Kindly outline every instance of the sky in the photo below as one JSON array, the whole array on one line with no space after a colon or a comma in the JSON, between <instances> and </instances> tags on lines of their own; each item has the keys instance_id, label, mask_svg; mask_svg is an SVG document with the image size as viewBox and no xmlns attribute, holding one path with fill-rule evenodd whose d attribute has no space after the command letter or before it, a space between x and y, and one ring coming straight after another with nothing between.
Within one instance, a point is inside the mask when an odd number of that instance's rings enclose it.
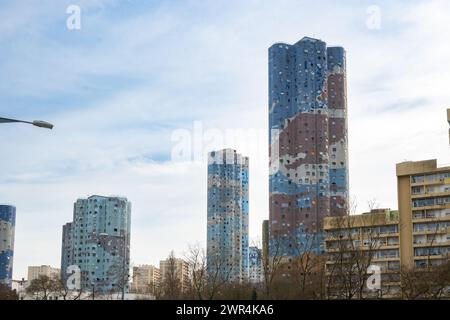
<instances>
[{"instance_id":1,"label":"sky","mask_svg":"<svg viewBox=\"0 0 450 320\"><path fill-rule=\"evenodd\" d=\"M106 0L0 1L0 117L48 121L56 125L52 131L21 124L0 124L0 203L17 206L14 266L14 279L26 278L28 265L60 265L62 224L71 221L75 199L95 194L126 196L132 203L131 264L157 264L173 250L181 257L190 244L206 245L206 153L217 148L233 148L250 157L250 234L252 243L260 242L262 220L268 218L268 48L275 42L295 43L304 36L319 38L331 46L343 46L347 51L350 193L359 213L367 211L367 202L374 199L380 207L397 208L395 164L407 160L437 159L440 166L450 162L446 110L450 105L450 68L447 62L450 52L448 15L450 2L446 0L373 0L319 1L283 0L203 0L170 1ZM73 4L80 9L80 28L68 28L67 20L75 17L66 9Z\"/></svg>"}]
</instances>

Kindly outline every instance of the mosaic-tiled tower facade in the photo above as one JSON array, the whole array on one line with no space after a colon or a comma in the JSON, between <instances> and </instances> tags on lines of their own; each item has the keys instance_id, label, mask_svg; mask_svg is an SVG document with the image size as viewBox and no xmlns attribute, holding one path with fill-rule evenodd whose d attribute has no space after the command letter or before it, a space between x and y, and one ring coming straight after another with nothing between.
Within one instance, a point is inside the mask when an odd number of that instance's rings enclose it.
<instances>
[{"instance_id":1,"label":"mosaic-tiled tower facade","mask_svg":"<svg viewBox=\"0 0 450 320\"><path fill-rule=\"evenodd\" d=\"M16 209L14 206L6 205L0 205L0 284L6 285L11 288L12 282L13 265L14 245L15 229Z\"/></svg>"},{"instance_id":2,"label":"mosaic-tiled tower facade","mask_svg":"<svg viewBox=\"0 0 450 320\"><path fill-rule=\"evenodd\" d=\"M344 49L340 47L327 47L325 42L306 37L293 45L278 43L269 48L269 121L270 163L270 255L297 256L306 251L323 252L323 218L327 216L337 216L346 214L348 205L347 114L346 81L346 58Z\"/></svg>"},{"instance_id":3,"label":"mosaic-tiled tower facade","mask_svg":"<svg viewBox=\"0 0 450 320\"><path fill-rule=\"evenodd\" d=\"M217 274L223 279L232 282L239 282L247 279L249 268L249 177L249 160L230 148L209 153L208 160L207 240L207 259L208 275L213 276Z\"/></svg>"},{"instance_id":4,"label":"mosaic-tiled tower facade","mask_svg":"<svg viewBox=\"0 0 450 320\"><path fill-rule=\"evenodd\" d=\"M71 271L67 269L73 264L74 245L73 247L73 232L72 227L73 223L69 222L63 226L62 239L61 263L61 279L67 279Z\"/></svg>"},{"instance_id":5,"label":"mosaic-tiled tower facade","mask_svg":"<svg viewBox=\"0 0 450 320\"><path fill-rule=\"evenodd\" d=\"M63 226L62 269L66 269L68 265L77 265L81 271L81 286L88 291L93 290L104 293L128 290L129 263L130 257L130 238L131 204L126 198L118 197L106 197L94 195L86 199L78 199L74 205L73 222Z\"/></svg>"}]
</instances>

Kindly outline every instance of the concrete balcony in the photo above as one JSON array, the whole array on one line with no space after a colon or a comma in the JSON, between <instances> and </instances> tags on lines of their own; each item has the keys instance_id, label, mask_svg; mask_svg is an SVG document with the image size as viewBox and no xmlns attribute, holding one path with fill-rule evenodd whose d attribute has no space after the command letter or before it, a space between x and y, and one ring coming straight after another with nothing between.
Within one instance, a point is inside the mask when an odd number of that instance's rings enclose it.
<instances>
[{"instance_id":1,"label":"concrete balcony","mask_svg":"<svg viewBox=\"0 0 450 320\"><path fill-rule=\"evenodd\" d=\"M417 186L421 186L438 185L442 185L446 184L446 179L441 179L437 180L432 180L420 182L417 182L411 183L411 187Z\"/></svg>"},{"instance_id":2,"label":"concrete balcony","mask_svg":"<svg viewBox=\"0 0 450 320\"><path fill-rule=\"evenodd\" d=\"M445 203L447 204L440 204L429 206L416 207L412 207L412 211L425 210L431 210L446 209L450 209L450 203Z\"/></svg>"},{"instance_id":3,"label":"concrete balcony","mask_svg":"<svg viewBox=\"0 0 450 320\"><path fill-rule=\"evenodd\" d=\"M417 217L419 218L413 217L414 224L415 223L425 222L423 223L429 222L450 221L450 215L446 215L448 216L432 217Z\"/></svg>"},{"instance_id":4,"label":"concrete balcony","mask_svg":"<svg viewBox=\"0 0 450 320\"><path fill-rule=\"evenodd\" d=\"M412 199L429 198L438 197L442 197L449 196L450 194L450 192L448 191L446 192L429 192L417 194L412 194L411 197Z\"/></svg>"},{"instance_id":5,"label":"concrete balcony","mask_svg":"<svg viewBox=\"0 0 450 320\"><path fill-rule=\"evenodd\" d=\"M441 228L430 230L423 230L413 231L413 235L420 235L441 234L445 234L450 233L450 228L447 228L443 227L445 228Z\"/></svg>"},{"instance_id":6,"label":"concrete balcony","mask_svg":"<svg viewBox=\"0 0 450 320\"><path fill-rule=\"evenodd\" d=\"M441 241L443 242L433 241L434 242L430 241L421 243L413 243L413 247L417 248L428 247L433 247L446 246L450 246L450 240L448 241Z\"/></svg>"}]
</instances>

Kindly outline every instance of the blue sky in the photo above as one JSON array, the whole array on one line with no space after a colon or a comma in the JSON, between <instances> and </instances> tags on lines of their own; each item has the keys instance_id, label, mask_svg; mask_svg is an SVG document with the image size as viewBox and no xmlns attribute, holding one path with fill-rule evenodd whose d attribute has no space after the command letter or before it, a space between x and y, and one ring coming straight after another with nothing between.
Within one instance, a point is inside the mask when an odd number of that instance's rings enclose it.
<instances>
[{"instance_id":1,"label":"blue sky","mask_svg":"<svg viewBox=\"0 0 450 320\"><path fill-rule=\"evenodd\" d=\"M342 45L347 51L348 71L350 176L351 195L358 200L358 212L365 211L367 200L376 198L380 206L396 208L395 162L436 158L442 163L449 163L445 110L450 100L450 92L446 89L450 76L446 62L450 54L450 44L445 40L450 31L447 20L450 4L446 0L426 1L308 1L292 0L270 1L136 1L97 0L93 1L18 1L0 1L0 116L31 120L42 119L55 123L53 132L22 125L1 125L0 130L0 202L17 205L15 261L14 278L26 277L26 266L44 264L59 265L62 224L71 220L73 202L79 197L94 194L117 194L127 196L133 204L132 219L132 263L157 263L173 249L181 256L189 243L204 243L206 236L206 167L204 162L171 161L174 145L173 134L181 129L193 131L194 123L200 123L203 131L208 133L244 130L247 138L228 141L209 139L199 146L200 153L206 153L210 148L233 147L250 157L250 193L251 237L259 239L262 219L268 218L267 181L267 48L275 42L293 43L305 36L317 37L332 45ZM73 3L81 7L81 30L66 29L66 8ZM367 28L368 8L374 4L380 11L380 29Z\"/></svg>"}]
</instances>

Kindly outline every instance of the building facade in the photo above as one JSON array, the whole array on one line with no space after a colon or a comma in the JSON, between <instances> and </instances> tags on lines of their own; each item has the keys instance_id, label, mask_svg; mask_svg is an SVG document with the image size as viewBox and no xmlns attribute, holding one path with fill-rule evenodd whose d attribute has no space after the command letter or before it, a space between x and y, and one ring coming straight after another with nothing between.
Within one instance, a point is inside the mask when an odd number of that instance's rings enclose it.
<instances>
[{"instance_id":1,"label":"building facade","mask_svg":"<svg viewBox=\"0 0 450 320\"><path fill-rule=\"evenodd\" d=\"M23 300L26 298L27 294L26 290L29 282L24 279L20 280L12 280L12 285L11 289L16 291L16 292L18 296L19 300Z\"/></svg>"},{"instance_id":2,"label":"building facade","mask_svg":"<svg viewBox=\"0 0 450 320\"><path fill-rule=\"evenodd\" d=\"M269 251L269 220L263 220L262 227L262 256L263 262L265 265L266 266L268 265Z\"/></svg>"},{"instance_id":3,"label":"building facade","mask_svg":"<svg viewBox=\"0 0 450 320\"><path fill-rule=\"evenodd\" d=\"M447 119L449 126L450 124L450 109L447 109ZM450 143L450 128L449 130L449 145Z\"/></svg>"},{"instance_id":4,"label":"building facade","mask_svg":"<svg viewBox=\"0 0 450 320\"><path fill-rule=\"evenodd\" d=\"M175 277L180 281L180 287L182 292L187 292L190 286L190 277L189 273L190 271L188 262L182 259L178 258L168 258L168 259L160 261L160 284L162 288L164 286L164 282L168 276L168 275L173 274L170 276Z\"/></svg>"},{"instance_id":5,"label":"building facade","mask_svg":"<svg viewBox=\"0 0 450 320\"><path fill-rule=\"evenodd\" d=\"M107 197L95 195L85 199L78 199L74 205L73 223L63 226L63 234L62 255L62 270L69 265L75 265L79 267L81 272L81 285L83 289L103 293L128 291L130 250L131 204L125 197Z\"/></svg>"},{"instance_id":6,"label":"building facade","mask_svg":"<svg viewBox=\"0 0 450 320\"><path fill-rule=\"evenodd\" d=\"M396 168L398 192L398 201L400 216L400 223L402 227L400 239L401 255L401 265L407 268L422 268L431 265L438 265L449 261L450 253L450 167L438 167L436 159L423 161L399 163Z\"/></svg>"},{"instance_id":7,"label":"building facade","mask_svg":"<svg viewBox=\"0 0 450 320\"><path fill-rule=\"evenodd\" d=\"M208 189L207 212L207 262L208 274L219 274L222 279L232 282L240 282L247 279L249 267L249 240L248 236L249 226L249 159L242 156L232 149L226 149L209 153L208 160Z\"/></svg>"},{"instance_id":8,"label":"building facade","mask_svg":"<svg viewBox=\"0 0 450 320\"><path fill-rule=\"evenodd\" d=\"M161 277L160 270L154 266L150 265L142 265L133 267L133 281L131 287L133 293L142 294L149 294L156 295L160 286Z\"/></svg>"},{"instance_id":9,"label":"building facade","mask_svg":"<svg viewBox=\"0 0 450 320\"><path fill-rule=\"evenodd\" d=\"M59 268L54 268L48 265L44 265L40 266L28 266L28 283L30 283L34 280L39 278L39 277L43 276L47 277L51 279L57 279L60 277L61 271Z\"/></svg>"},{"instance_id":10,"label":"building facade","mask_svg":"<svg viewBox=\"0 0 450 320\"><path fill-rule=\"evenodd\" d=\"M347 103L346 88L346 51L340 47L327 47L325 42L315 39L305 37L293 45L278 43L269 48L269 123L270 165L269 189L270 195L270 255L297 256L308 250L318 254L323 252L323 217L346 215L348 207Z\"/></svg>"},{"instance_id":11,"label":"building facade","mask_svg":"<svg viewBox=\"0 0 450 320\"><path fill-rule=\"evenodd\" d=\"M400 291L400 239L399 212L388 209L374 209L367 213L356 215L350 215L339 217L328 217L324 219L325 243L327 256L326 269L328 276L336 279L349 280L352 273L362 279L352 279L355 284L360 280L366 281L372 266L378 266L381 274L381 288L370 291L364 283L365 295L379 297L398 296ZM336 288L328 288L341 291L346 286L336 280ZM360 267L365 270L355 270L355 266Z\"/></svg>"},{"instance_id":12,"label":"building facade","mask_svg":"<svg viewBox=\"0 0 450 320\"><path fill-rule=\"evenodd\" d=\"M14 250L15 230L16 209L14 206L6 205L0 205L0 284L6 285L11 287L12 283L13 263Z\"/></svg>"},{"instance_id":13,"label":"building facade","mask_svg":"<svg viewBox=\"0 0 450 320\"><path fill-rule=\"evenodd\" d=\"M262 251L261 249L257 247L253 246L249 247L249 274L248 278L249 282L255 284L259 284L263 282L263 258Z\"/></svg>"},{"instance_id":14,"label":"building facade","mask_svg":"<svg viewBox=\"0 0 450 320\"><path fill-rule=\"evenodd\" d=\"M72 265L74 260L73 257L73 248L74 250L72 235L73 237L72 223L70 222L63 225L62 238L61 261L61 279L67 280L68 276L71 274L71 270L67 268Z\"/></svg>"}]
</instances>

